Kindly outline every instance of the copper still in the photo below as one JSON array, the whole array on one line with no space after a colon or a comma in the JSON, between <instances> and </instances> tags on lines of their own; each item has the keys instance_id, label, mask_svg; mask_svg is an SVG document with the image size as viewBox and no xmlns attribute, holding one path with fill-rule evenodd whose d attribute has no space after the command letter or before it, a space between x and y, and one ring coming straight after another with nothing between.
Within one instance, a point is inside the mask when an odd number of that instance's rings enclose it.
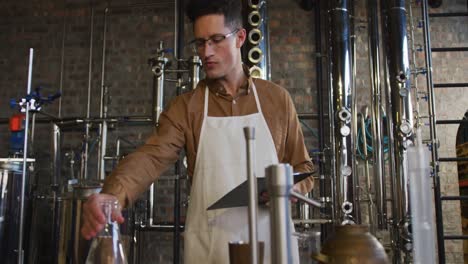
<instances>
[{"instance_id":1,"label":"copper still","mask_svg":"<svg viewBox=\"0 0 468 264\"><path fill-rule=\"evenodd\" d=\"M344 225L335 227L335 234L328 239L323 246L321 253L311 256L320 263L335 264L388 264L390 263L383 247L377 239L370 234L367 226L359 225Z\"/></svg>"}]
</instances>

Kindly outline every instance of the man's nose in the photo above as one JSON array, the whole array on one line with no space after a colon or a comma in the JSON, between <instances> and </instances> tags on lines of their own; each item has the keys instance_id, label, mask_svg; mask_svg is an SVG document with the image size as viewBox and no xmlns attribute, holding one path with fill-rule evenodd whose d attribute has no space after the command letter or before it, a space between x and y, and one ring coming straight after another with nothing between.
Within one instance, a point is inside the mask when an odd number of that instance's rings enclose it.
<instances>
[{"instance_id":1,"label":"man's nose","mask_svg":"<svg viewBox=\"0 0 468 264\"><path fill-rule=\"evenodd\" d=\"M209 57L207 56L213 55L214 51L214 45L212 41L211 40L207 40L203 45L202 48L200 56L201 55L205 56L203 57Z\"/></svg>"}]
</instances>

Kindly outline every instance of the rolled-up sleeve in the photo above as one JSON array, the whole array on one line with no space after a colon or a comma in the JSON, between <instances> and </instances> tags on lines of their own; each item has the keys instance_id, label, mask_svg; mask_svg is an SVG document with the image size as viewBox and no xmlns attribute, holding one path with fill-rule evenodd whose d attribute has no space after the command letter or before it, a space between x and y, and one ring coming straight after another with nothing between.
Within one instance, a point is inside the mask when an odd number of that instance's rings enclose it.
<instances>
[{"instance_id":1,"label":"rolled-up sleeve","mask_svg":"<svg viewBox=\"0 0 468 264\"><path fill-rule=\"evenodd\" d=\"M180 98L176 98L160 116L159 125L151 137L147 140L145 144L121 160L116 168L105 180L102 192L116 196L123 206L127 206L135 201L141 193L145 191L153 182L173 164L177 161L180 151L185 146L184 123L186 119L186 106Z\"/></svg>"},{"instance_id":2,"label":"rolled-up sleeve","mask_svg":"<svg viewBox=\"0 0 468 264\"><path fill-rule=\"evenodd\" d=\"M286 103L286 110L288 114L287 121L287 125L285 149L285 153L283 162L287 162L291 164L295 172L313 172L314 168L304 142L304 138L299 119L291 97L287 94ZM312 190L314 185L314 181L313 177L309 177L295 185L301 193L307 193Z\"/></svg>"}]
</instances>

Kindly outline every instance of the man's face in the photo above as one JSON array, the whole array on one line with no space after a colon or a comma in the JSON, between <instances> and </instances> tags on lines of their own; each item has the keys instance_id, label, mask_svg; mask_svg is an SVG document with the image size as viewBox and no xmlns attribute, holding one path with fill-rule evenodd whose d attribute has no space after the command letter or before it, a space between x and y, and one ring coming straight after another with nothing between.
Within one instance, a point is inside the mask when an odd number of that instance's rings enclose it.
<instances>
[{"instance_id":1,"label":"man's face","mask_svg":"<svg viewBox=\"0 0 468 264\"><path fill-rule=\"evenodd\" d=\"M242 35L243 31L225 26L223 15L206 15L196 19L194 25L194 38L200 40L204 39L206 41L200 41L196 46L196 50L202 61L204 70L208 79L215 79L223 78L230 74L240 62L241 58L240 53L240 48L243 42Z\"/></svg>"}]
</instances>

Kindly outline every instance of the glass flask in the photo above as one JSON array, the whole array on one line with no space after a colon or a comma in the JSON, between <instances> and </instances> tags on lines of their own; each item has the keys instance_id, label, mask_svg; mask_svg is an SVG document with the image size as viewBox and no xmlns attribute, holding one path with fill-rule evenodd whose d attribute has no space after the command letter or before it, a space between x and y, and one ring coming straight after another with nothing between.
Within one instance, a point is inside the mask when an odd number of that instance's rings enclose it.
<instances>
[{"instance_id":1,"label":"glass flask","mask_svg":"<svg viewBox=\"0 0 468 264\"><path fill-rule=\"evenodd\" d=\"M124 250L118 223L112 219L112 214L120 210L120 206L116 200L106 200L99 203L106 219L106 223L104 227L93 240L86 260L86 264L128 264L128 262Z\"/></svg>"}]
</instances>

